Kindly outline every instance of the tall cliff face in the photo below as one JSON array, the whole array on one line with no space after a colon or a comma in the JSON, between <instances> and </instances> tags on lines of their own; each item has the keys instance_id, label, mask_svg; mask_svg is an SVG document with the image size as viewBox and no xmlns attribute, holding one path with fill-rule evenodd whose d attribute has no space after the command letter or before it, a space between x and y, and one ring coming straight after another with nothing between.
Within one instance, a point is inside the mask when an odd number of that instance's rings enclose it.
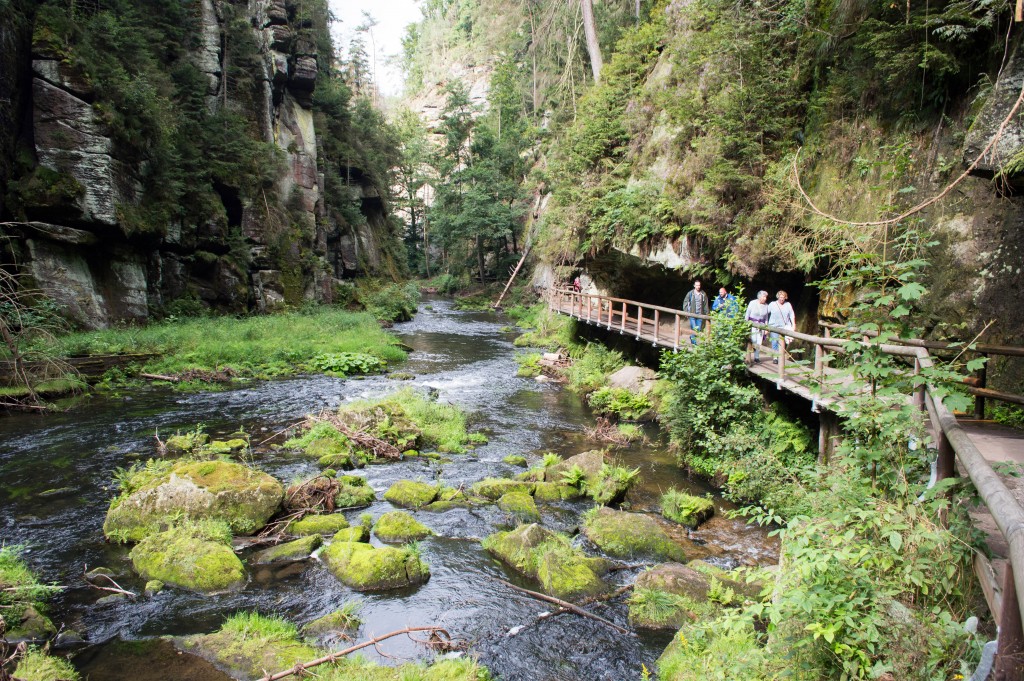
<instances>
[{"instance_id":1,"label":"tall cliff face","mask_svg":"<svg viewBox=\"0 0 1024 681\"><path fill-rule=\"evenodd\" d=\"M340 125L354 148L361 133L351 125L351 103L345 87L333 74L325 2L194 0L183 3L154 0L145 3L85 2L26 7L21 25L5 26L0 38L17 48L3 53L17 67L3 73L23 74L24 82L11 84L18 99L0 110L18 132L4 140L5 204L9 257L26 266L36 283L81 325L92 329L120 321L142 321L156 312L192 311L204 306L236 312L331 298L334 279L383 267L386 256L345 257L350 244L363 243L368 251L392 251L386 178L374 177L359 168L362 157L348 152L347 169L339 167L337 150L323 155L317 126ZM326 108L318 105L318 87L333 95ZM342 184L343 192L326 193L325 184Z\"/></svg>"}]
</instances>

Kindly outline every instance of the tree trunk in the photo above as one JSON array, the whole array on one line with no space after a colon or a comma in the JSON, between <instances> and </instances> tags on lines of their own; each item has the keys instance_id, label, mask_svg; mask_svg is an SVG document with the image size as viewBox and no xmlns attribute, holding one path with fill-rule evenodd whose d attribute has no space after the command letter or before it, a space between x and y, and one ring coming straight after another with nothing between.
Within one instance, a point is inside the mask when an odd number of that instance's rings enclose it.
<instances>
[{"instance_id":1,"label":"tree trunk","mask_svg":"<svg viewBox=\"0 0 1024 681\"><path fill-rule=\"evenodd\" d=\"M424 256L425 274L427 278L430 278L429 243L428 232L428 224L429 220L427 211L423 216L423 240Z\"/></svg>"},{"instance_id":2,"label":"tree trunk","mask_svg":"<svg viewBox=\"0 0 1024 681\"><path fill-rule=\"evenodd\" d=\"M480 280L482 285L485 281L485 261L483 247L483 241L482 236L478 235L476 237L476 246Z\"/></svg>"},{"instance_id":3,"label":"tree trunk","mask_svg":"<svg viewBox=\"0 0 1024 681\"><path fill-rule=\"evenodd\" d=\"M593 4L592 0L580 0L582 8L585 36L593 74L595 82L599 82L603 63L598 40L594 15Z\"/></svg>"}]
</instances>

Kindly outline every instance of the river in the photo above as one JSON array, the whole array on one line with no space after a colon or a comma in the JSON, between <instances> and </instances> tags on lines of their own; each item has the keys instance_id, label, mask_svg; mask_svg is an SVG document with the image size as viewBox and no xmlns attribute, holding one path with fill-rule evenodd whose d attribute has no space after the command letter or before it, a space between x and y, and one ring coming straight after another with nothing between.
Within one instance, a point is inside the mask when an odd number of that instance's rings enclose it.
<instances>
[{"instance_id":1,"label":"river","mask_svg":"<svg viewBox=\"0 0 1024 681\"><path fill-rule=\"evenodd\" d=\"M410 386L462 407L491 441L468 454L437 461L418 459L368 467L361 472L379 495L400 478L439 480L456 487L490 476L511 476L523 470L502 462L508 454L524 454L533 463L548 450L566 457L601 446L583 435L594 418L580 399L558 385L518 377L508 320L492 313L457 311L444 299L424 303L413 321L396 325L393 331L414 350L399 370L415 375L414 381L394 381L381 376L353 379L307 376L251 384L230 391L188 394L153 388L119 396L95 397L70 412L50 415L16 414L0 418L0 542L25 546L25 558L44 580L69 587L54 600L49 613L56 624L80 633L89 645L74 649L73 662L92 679L227 679L224 675L198 659L176 653L161 636L206 633L219 627L225 616L243 609L278 615L300 624L332 611L347 600L362 599L360 639L409 626L442 625L499 678L509 681L542 679L612 681L639 678L642 663L650 669L671 636L663 633L624 636L596 621L569 614L537 619L553 607L506 588L496 577L532 588L482 551L477 540L508 526L506 515L495 506L414 515L438 534L422 542L422 554L433 574L427 584L408 590L360 595L343 586L315 559L283 569L250 569L251 580L243 591L209 596L169 588L151 598L96 603L104 594L85 585L83 567L107 566L122 576L124 588L141 590L142 581L132 575L127 547L106 543L101 530L115 469L155 455L155 433L164 436L203 425L216 438L244 429L255 445L313 412ZM641 479L626 499L632 511L656 510L660 493L673 485L704 494L708 490L686 479L652 428L652 443L616 450L613 455L624 465L641 468ZM778 547L763 531L723 516L730 504L716 498L717 516L692 535L719 554L713 559L724 566L776 563ZM253 447L251 462L286 483L318 472L315 461L266 445ZM567 502L542 509L546 527L572 532L589 502ZM398 637L382 647L384 665L428 656L423 647ZM626 605L619 600L598 608L597 613L627 627ZM381 500L369 508L348 514L352 521L365 511L376 517L393 508ZM612 573L615 584L628 584L642 567Z\"/></svg>"}]
</instances>

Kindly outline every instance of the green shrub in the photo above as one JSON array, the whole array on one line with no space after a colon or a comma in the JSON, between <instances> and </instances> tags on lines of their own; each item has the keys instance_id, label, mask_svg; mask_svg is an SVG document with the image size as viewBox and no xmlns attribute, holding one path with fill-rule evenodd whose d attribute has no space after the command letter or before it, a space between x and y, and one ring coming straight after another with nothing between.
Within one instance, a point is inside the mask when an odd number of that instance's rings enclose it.
<instances>
[{"instance_id":1,"label":"green shrub","mask_svg":"<svg viewBox=\"0 0 1024 681\"><path fill-rule=\"evenodd\" d=\"M517 372L517 376L530 378L538 376L543 372L539 363L542 356L540 353L529 353L527 354L520 354L516 355L516 361L520 367Z\"/></svg>"},{"instance_id":2,"label":"green shrub","mask_svg":"<svg viewBox=\"0 0 1024 681\"><path fill-rule=\"evenodd\" d=\"M623 388L614 388L605 386L600 388L588 396L588 402L592 408L600 414L613 416L620 419L631 421L639 420L652 409L651 401L644 395L636 394Z\"/></svg>"},{"instance_id":3,"label":"green shrub","mask_svg":"<svg viewBox=\"0 0 1024 681\"><path fill-rule=\"evenodd\" d=\"M365 353L345 353L322 353L315 356L304 365L307 370L334 376L343 377L356 374L369 374L380 373L386 370L387 362L373 355Z\"/></svg>"},{"instance_id":4,"label":"green shrub","mask_svg":"<svg viewBox=\"0 0 1024 681\"><path fill-rule=\"evenodd\" d=\"M411 320L416 311L420 300L419 289L411 282L404 285L392 283L381 286L375 282L361 281L357 290L357 296L359 301L376 319L389 322L404 321Z\"/></svg>"}]
</instances>

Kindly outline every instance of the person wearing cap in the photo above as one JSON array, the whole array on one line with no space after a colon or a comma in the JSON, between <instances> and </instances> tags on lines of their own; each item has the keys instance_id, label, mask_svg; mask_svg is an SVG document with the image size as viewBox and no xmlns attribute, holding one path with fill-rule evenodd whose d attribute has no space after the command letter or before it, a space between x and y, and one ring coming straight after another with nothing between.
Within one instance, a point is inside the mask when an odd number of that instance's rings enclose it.
<instances>
[{"instance_id":1,"label":"person wearing cap","mask_svg":"<svg viewBox=\"0 0 1024 681\"><path fill-rule=\"evenodd\" d=\"M768 303L767 305L768 293L764 290L760 290L757 294L756 298L750 301L747 308L745 318L748 322L752 322L762 324L766 323L768 318ZM753 360L755 363L760 361L759 352L760 347L763 343L765 332L762 328L751 327L750 339L753 349Z\"/></svg>"}]
</instances>

